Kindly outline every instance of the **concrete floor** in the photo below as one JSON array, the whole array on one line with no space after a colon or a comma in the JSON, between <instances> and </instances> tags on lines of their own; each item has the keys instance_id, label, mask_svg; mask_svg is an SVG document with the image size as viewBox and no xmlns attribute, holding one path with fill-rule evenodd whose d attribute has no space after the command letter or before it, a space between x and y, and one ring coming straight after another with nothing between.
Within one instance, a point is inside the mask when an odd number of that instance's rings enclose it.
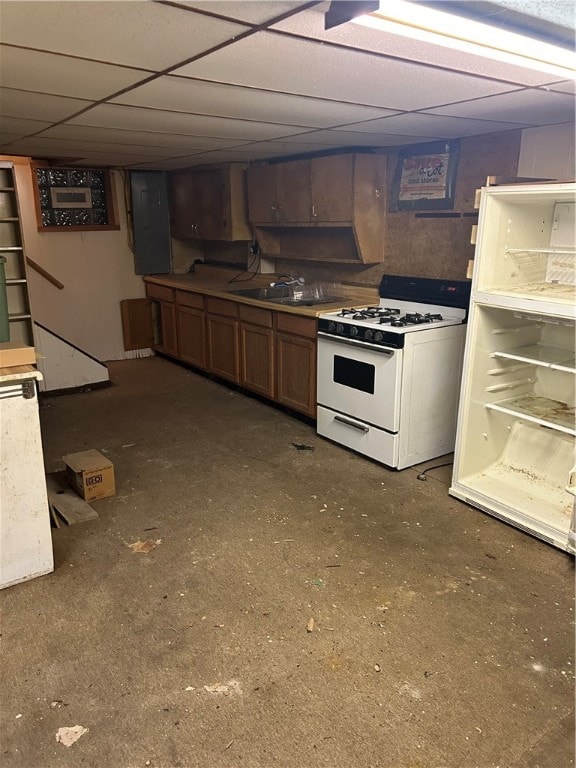
<instances>
[{"instance_id":1,"label":"concrete floor","mask_svg":"<svg viewBox=\"0 0 576 768\"><path fill-rule=\"evenodd\" d=\"M153 358L111 364L112 388L42 399L41 415L48 472L62 468L61 454L96 447L115 462L117 496L94 503L100 519L54 530L55 573L2 591L2 722L1 763L4 768L90 767L281 768L566 768L574 764L573 731L574 660L573 558L447 496L450 468L432 470L425 482L417 480L418 468L394 472L317 437L311 425L163 359ZM89 730L69 748L55 741L58 728L79 725ZM126 545L152 539L158 546L148 554L135 553ZM309 445L314 450L297 450L292 443Z\"/></svg>"}]
</instances>

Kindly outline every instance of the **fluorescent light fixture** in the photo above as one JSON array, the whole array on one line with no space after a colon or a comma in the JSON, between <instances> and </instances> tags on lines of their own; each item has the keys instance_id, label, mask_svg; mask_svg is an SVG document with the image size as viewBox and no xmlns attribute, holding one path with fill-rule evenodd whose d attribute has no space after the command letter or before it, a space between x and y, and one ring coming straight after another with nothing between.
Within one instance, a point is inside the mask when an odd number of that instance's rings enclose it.
<instances>
[{"instance_id":1,"label":"fluorescent light fixture","mask_svg":"<svg viewBox=\"0 0 576 768\"><path fill-rule=\"evenodd\" d=\"M352 23L358 24L385 32L404 36L490 59L547 73L562 79L576 79L576 55L569 50L460 16L447 13L403 0L383 0L378 11L353 19Z\"/></svg>"}]
</instances>

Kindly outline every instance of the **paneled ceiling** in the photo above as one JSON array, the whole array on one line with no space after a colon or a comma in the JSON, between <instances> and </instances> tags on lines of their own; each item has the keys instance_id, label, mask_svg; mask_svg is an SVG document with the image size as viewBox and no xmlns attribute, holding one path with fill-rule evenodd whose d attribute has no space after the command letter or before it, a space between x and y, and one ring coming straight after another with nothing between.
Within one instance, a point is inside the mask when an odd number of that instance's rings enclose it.
<instances>
[{"instance_id":1,"label":"paneled ceiling","mask_svg":"<svg viewBox=\"0 0 576 768\"><path fill-rule=\"evenodd\" d=\"M91 166L166 169L233 160L250 161L356 147L388 147L574 121L575 109L574 81L350 24L324 31L324 18L329 2L239 1L232 2L42 1L0 0L0 151Z\"/></svg>"}]
</instances>

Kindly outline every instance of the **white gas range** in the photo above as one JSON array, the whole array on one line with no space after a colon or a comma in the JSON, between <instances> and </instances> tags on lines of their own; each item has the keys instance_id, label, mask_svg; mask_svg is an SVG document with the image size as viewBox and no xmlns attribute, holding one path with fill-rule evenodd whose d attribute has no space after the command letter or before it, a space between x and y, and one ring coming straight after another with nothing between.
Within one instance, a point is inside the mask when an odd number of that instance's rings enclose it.
<instances>
[{"instance_id":1,"label":"white gas range","mask_svg":"<svg viewBox=\"0 0 576 768\"><path fill-rule=\"evenodd\" d=\"M317 433L393 468L401 469L453 451L470 285L468 281L448 281L425 278L384 275L380 285L380 301L377 306L345 309L320 315L318 325Z\"/></svg>"}]
</instances>

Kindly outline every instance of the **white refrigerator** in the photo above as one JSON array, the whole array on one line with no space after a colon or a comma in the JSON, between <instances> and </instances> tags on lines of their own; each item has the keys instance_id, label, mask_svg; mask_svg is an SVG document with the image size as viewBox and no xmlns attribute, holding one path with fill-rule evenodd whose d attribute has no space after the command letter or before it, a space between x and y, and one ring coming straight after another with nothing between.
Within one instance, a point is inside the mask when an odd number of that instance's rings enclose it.
<instances>
[{"instance_id":1,"label":"white refrigerator","mask_svg":"<svg viewBox=\"0 0 576 768\"><path fill-rule=\"evenodd\" d=\"M453 477L450 494L564 550L575 552L574 526L576 483L575 454L576 423L575 418L576 390L575 333L576 305L575 269L576 257L574 230L576 190L574 182L485 187L482 192L459 413Z\"/></svg>"},{"instance_id":2,"label":"white refrigerator","mask_svg":"<svg viewBox=\"0 0 576 768\"><path fill-rule=\"evenodd\" d=\"M0 368L0 589L52 572L54 568L50 520L41 438L37 392L37 382L42 376L33 366L18 366L13 368Z\"/></svg>"}]
</instances>

